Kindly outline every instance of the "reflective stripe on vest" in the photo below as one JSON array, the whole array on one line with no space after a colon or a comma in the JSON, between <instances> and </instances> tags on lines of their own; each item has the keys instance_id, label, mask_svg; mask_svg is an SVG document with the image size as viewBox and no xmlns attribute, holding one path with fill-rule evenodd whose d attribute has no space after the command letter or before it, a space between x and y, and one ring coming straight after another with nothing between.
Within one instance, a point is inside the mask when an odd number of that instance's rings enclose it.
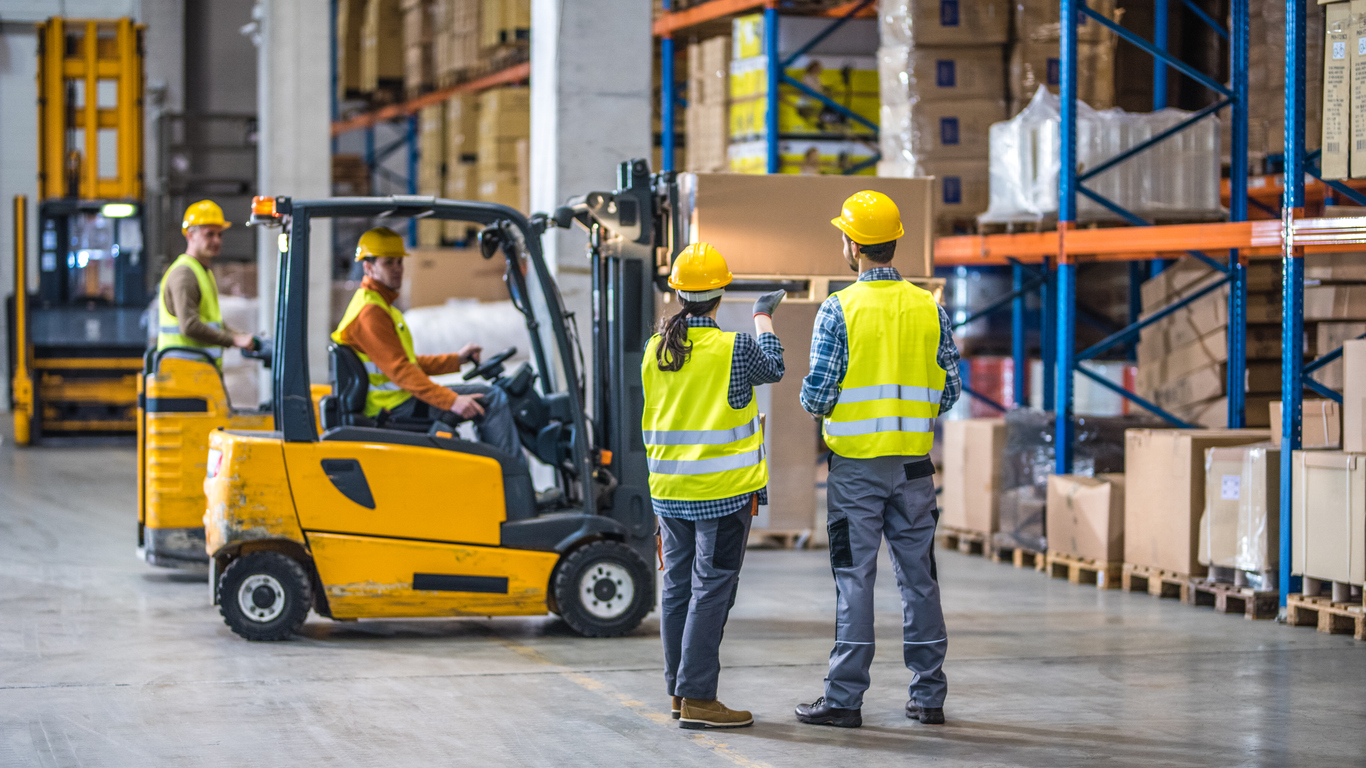
<instances>
[{"instance_id":1,"label":"reflective stripe on vest","mask_svg":"<svg viewBox=\"0 0 1366 768\"><path fill-rule=\"evenodd\" d=\"M928 454L933 442L933 429L946 376L937 359L940 333L939 310L931 294L905 281L860 281L835 294L844 316L849 344L849 358L838 401L822 425L827 445L837 455L853 458L870 458L893 455L918 456Z\"/></svg>"},{"instance_id":2,"label":"reflective stripe on vest","mask_svg":"<svg viewBox=\"0 0 1366 768\"><path fill-rule=\"evenodd\" d=\"M768 485L768 471L756 399L753 395L745 409L730 408L728 398L735 334L722 332L712 327L688 328L688 339L692 346L688 360L678 372L660 371L655 354L661 337L655 335L647 346L642 366L645 401L642 419L642 435L646 448L652 498L695 501L723 499L756 491Z\"/></svg>"},{"instance_id":3,"label":"reflective stripe on vest","mask_svg":"<svg viewBox=\"0 0 1366 768\"><path fill-rule=\"evenodd\" d=\"M167 308L166 277L174 270L182 266L189 268L194 275L200 291L198 313L200 321L211 328L222 329L223 325L215 277L197 260L183 253L172 263L163 276L158 293L158 329L157 350L172 347L184 347L202 350L221 364L222 346L201 343L181 333L178 319Z\"/></svg>"},{"instance_id":4,"label":"reflective stripe on vest","mask_svg":"<svg viewBox=\"0 0 1366 768\"><path fill-rule=\"evenodd\" d=\"M407 359L416 366L417 362L411 334L401 312L387 303L379 293L365 288L361 288L356 291L336 331L331 334L332 341L342 344L346 343L342 337L343 331L354 321L365 306L371 304L378 306L388 314L393 322ZM353 348L365 368L369 382L366 398L365 415L374 419L381 411L391 410L414 396L393 381L366 355L359 350Z\"/></svg>"}]
</instances>

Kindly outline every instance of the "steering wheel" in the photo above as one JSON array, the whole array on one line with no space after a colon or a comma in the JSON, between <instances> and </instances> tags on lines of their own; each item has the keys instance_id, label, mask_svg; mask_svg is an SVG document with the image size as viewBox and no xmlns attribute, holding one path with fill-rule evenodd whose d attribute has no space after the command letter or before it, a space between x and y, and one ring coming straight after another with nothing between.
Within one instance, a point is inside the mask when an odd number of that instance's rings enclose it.
<instances>
[{"instance_id":1,"label":"steering wheel","mask_svg":"<svg viewBox=\"0 0 1366 768\"><path fill-rule=\"evenodd\" d=\"M507 349L485 360L476 367L463 375L463 380L467 381L480 377L491 381L499 376L504 370L502 364L518 352L515 346Z\"/></svg>"}]
</instances>

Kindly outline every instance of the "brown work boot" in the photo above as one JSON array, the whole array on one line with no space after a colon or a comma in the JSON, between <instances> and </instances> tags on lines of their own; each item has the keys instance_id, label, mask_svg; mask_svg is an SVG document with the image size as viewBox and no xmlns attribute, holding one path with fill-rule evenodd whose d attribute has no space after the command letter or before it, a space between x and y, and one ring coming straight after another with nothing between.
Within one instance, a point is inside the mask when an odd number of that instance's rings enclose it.
<instances>
[{"instance_id":1,"label":"brown work boot","mask_svg":"<svg viewBox=\"0 0 1366 768\"><path fill-rule=\"evenodd\" d=\"M683 699L679 696L671 696L671 713L672 719L676 720L680 719Z\"/></svg>"},{"instance_id":2,"label":"brown work boot","mask_svg":"<svg viewBox=\"0 0 1366 768\"><path fill-rule=\"evenodd\" d=\"M680 729L735 728L753 725L752 713L746 711L732 711L717 700L702 700L683 698L680 713Z\"/></svg>"}]
</instances>

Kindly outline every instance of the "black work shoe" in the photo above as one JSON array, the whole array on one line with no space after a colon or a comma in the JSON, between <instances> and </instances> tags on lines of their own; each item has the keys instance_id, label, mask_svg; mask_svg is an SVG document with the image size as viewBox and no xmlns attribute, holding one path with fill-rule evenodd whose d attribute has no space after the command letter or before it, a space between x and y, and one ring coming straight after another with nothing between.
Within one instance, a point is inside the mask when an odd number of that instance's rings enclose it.
<instances>
[{"instance_id":1,"label":"black work shoe","mask_svg":"<svg viewBox=\"0 0 1366 768\"><path fill-rule=\"evenodd\" d=\"M862 726L861 710L857 708L851 709L844 709L831 706L822 696L810 704L799 704L795 710L797 719L802 723L849 728L853 728Z\"/></svg>"},{"instance_id":2,"label":"black work shoe","mask_svg":"<svg viewBox=\"0 0 1366 768\"><path fill-rule=\"evenodd\" d=\"M945 723L944 713L942 707L924 707L917 704L912 700L907 702L906 709L906 716L911 719L918 720L923 724L936 725L941 725Z\"/></svg>"}]
</instances>

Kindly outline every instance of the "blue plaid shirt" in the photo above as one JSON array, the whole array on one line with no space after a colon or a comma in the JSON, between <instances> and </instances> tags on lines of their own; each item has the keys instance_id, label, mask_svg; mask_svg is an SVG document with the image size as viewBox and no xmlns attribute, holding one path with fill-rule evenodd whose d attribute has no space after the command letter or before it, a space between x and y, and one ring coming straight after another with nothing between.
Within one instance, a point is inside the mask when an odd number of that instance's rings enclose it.
<instances>
[{"instance_id":1,"label":"blue plaid shirt","mask_svg":"<svg viewBox=\"0 0 1366 768\"><path fill-rule=\"evenodd\" d=\"M810 359L810 371L803 381L800 397L804 409L815 416L827 416L833 409L839 397L840 387L848 366L848 336L842 309L839 299L832 295L825 300L819 309L814 325ZM938 365L946 371L946 378L940 401L940 414L947 412L957 401L961 392L961 380L958 367L959 354L952 337L952 326L942 305L939 309L940 327L940 341L937 356ZM894 267L876 267L859 275L858 281L902 281L902 277Z\"/></svg>"},{"instance_id":2,"label":"blue plaid shirt","mask_svg":"<svg viewBox=\"0 0 1366 768\"><path fill-rule=\"evenodd\" d=\"M728 404L735 409L747 408L753 395L753 386L781 381L784 373L783 348L777 336L771 333L761 334L758 338L746 333L736 334L728 391ZM699 501L652 499L654 510L657 515L689 520L703 520L717 518L732 514L749 505L756 492L752 492L723 499ZM714 320L704 317L689 317L688 327L703 327L720 328ZM766 487L757 491L759 504L768 504Z\"/></svg>"}]
</instances>

